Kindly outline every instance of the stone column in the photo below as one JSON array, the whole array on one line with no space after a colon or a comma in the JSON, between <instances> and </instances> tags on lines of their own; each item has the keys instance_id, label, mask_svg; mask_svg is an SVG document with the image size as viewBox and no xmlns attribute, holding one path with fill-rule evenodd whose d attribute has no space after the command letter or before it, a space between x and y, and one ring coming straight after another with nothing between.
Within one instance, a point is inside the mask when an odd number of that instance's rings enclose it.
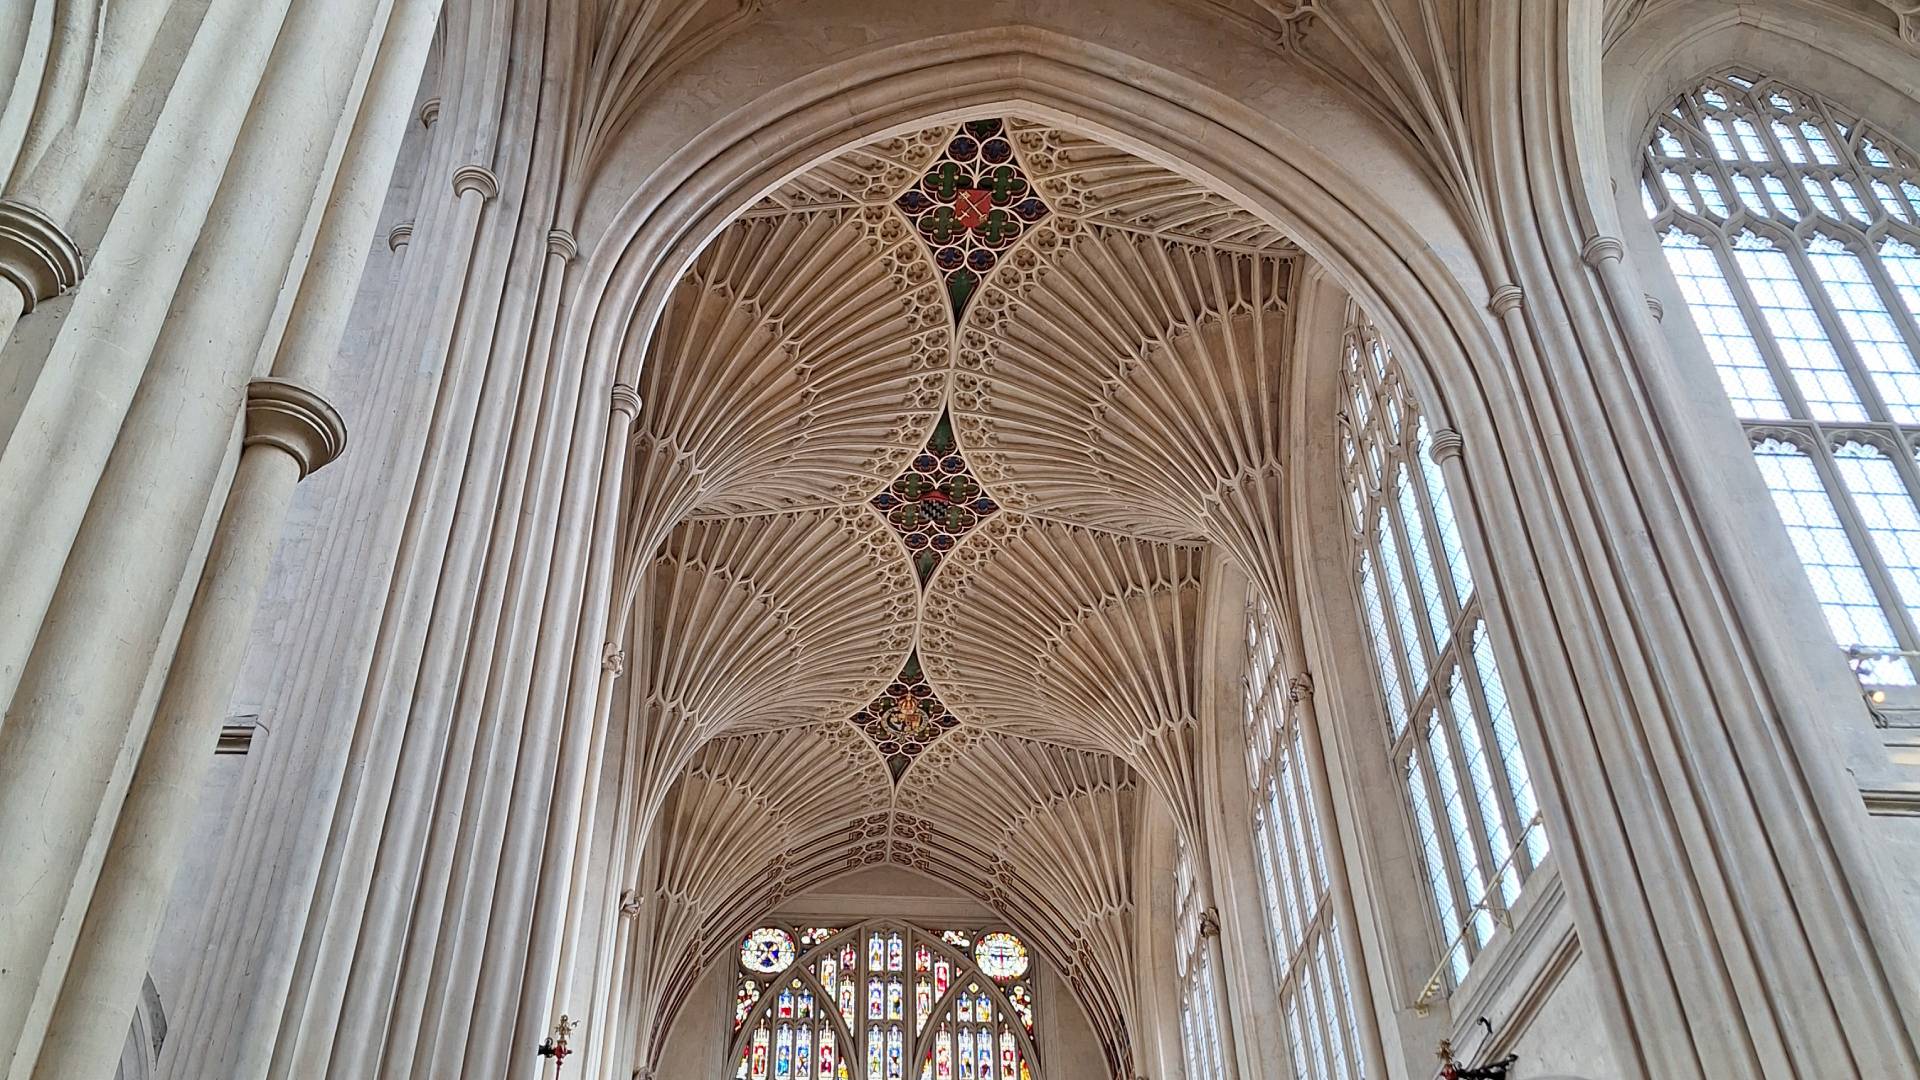
<instances>
[{"instance_id":1,"label":"stone column","mask_svg":"<svg viewBox=\"0 0 1920 1080\"><path fill-rule=\"evenodd\" d=\"M614 683L625 671L625 653L610 641L602 644L597 679L576 664L573 698L567 702L566 715L574 718L563 733L558 788L542 854L542 878L533 915L526 979L519 989L516 1041L523 1043L540 1030L555 1008L571 1008L590 1023L595 1003L555 1001L570 983L570 970L578 960L579 935L594 900L583 892L596 880L585 863L593 847L594 818L599 799L597 779L611 719ZM612 577L620 524L621 489L633 422L642 404L632 387L615 384L597 483L592 550L584 592L586 605L576 652L607 636ZM583 1028L584 1039L597 1041L603 1033ZM577 689L593 686L590 697Z\"/></svg>"},{"instance_id":2,"label":"stone column","mask_svg":"<svg viewBox=\"0 0 1920 1080\"><path fill-rule=\"evenodd\" d=\"M41 302L76 285L82 272L80 252L62 224L71 217L104 156L118 147L116 136L137 80L170 4L161 0L106 3L102 0L14 0L0 23L0 64L18 63L11 71L0 70L0 87L11 86L11 92L0 94L0 317L0 354L20 317ZM12 19L39 21L47 31L45 39L25 34L15 42L4 29ZM18 218L36 218L22 238Z\"/></svg>"},{"instance_id":3,"label":"stone column","mask_svg":"<svg viewBox=\"0 0 1920 1080\"><path fill-rule=\"evenodd\" d=\"M18 319L42 301L61 294L78 283L85 267L79 246L53 218L29 204L16 199L0 198L0 349L4 345Z\"/></svg>"},{"instance_id":4,"label":"stone column","mask_svg":"<svg viewBox=\"0 0 1920 1080\"><path fill-rule=\"evenodd\" d=\"M248 389L245 446L196 597L111 843L33 1075L38 1080L108 1075L125 1040L121 1016L128 1014L140 988L208 768L258 600L296 482L335 458L344 446L345 424L323 399L293 382L271 378L255 380Z\"/></svg>"},{"instance_id":5,"label":"stone column","mask_svg":"<svg viewBox=\"0 0 1920 1080\"><path fill-rule=\"evenodd\" d=\"M360 293L363 304L383 295L390 301L374 309L384 329L375 352L356 375L367 382L365 417L356 422L357 451L318 481L330 487L329 523L298 588L329 601L306 606L272 665L265 711L273 730L257 740L244 766L241 802L223 844L207 911L194 933L198 958L169 1014L170 1034L158 1068L162 1078L263 1077L279 1047L283 1015L297 1015L314 976L302 944L317 901L331 889L333 829L346 827L334 806L365 771L366 756L388 753L381 731L356 723L363 682L378 646L382 604L391 586L435 395L442 384L443 368L424 342L436 330L429 317L444 290L462 288L443 274L442 261L471 240L453 232L463 208L443 187L453 153L442 131L429 123L412 134L422 145L417 179L395 195L414 224L384 290Z\"/></svg>"},{"instance_id":6,"label":"stone column","mask_svg":"<svg viewBox=\"0 0 1920 1080\"><path fill-rule=\"evenodd\" d=\"M208 767L208 748L218 734L296 482L339 456L346 430L336 411L304 384L323 382L340 341L377 213L404 133L408 103L429 47L440 0L399 0L388 26L356 121L343 126L346 144L274 365L276 377L254 379L248 388L243 449L204 571L66 975L33 1076L46 1079L107 1075L125 1040L113 1018L130 1011L139 992Z\"/></svg>"},{"instance_id":7,"label":"stone column","mask_svg":"<svg viewBox=\"0 0 1920 1080\"><path fill-rule=\"evenodd\" d=\"M0 1045L18 1050L32 1003L55 992L59 973L42 971L63 928L69 899L84 903L93 883L82 859L115 764L131 731L150 660L170 650L164 629L232 445L246 383L253 369L364 54L375 0L272 2L215 0L102 247L102 267L81 291L0 463L0 584L10 603L0 617L0 693L9 697L0 748L0 911ZM206 162L182 175L181 160Z\"/></svg>"}]
</instances>

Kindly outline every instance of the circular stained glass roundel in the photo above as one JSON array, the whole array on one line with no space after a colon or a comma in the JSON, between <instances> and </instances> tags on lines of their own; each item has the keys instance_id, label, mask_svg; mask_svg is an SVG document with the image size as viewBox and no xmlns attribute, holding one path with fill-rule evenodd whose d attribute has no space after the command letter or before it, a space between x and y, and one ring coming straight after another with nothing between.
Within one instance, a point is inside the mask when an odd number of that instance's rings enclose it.
<instances>
[{"instance_id":1,"label":"circular stained glass roundel","mask_svg":"<svg viewBox=\"0 0 1920 1080\"><path fill-rule=\"evenodd\" d=\"M784 930L764 926L749 933L742 945L740 961L743 969L764 974L771 974L783 971L791 965L795 958L796 948L792 936Z\"/></svg>"},{"instance_id":2,"label":"circular stained glass roundel","mask_svg":"<svg viewBox=\"0 0 1920 1080\"><path fill-rule=\"evenodd\" d=\"M983 973L997 980L1005 980L1018 978L1026 974L1031 963L1024 944L1014 935L1002 931L983 935L975 946L975 961Z\"/></svg>"}]
</instances>

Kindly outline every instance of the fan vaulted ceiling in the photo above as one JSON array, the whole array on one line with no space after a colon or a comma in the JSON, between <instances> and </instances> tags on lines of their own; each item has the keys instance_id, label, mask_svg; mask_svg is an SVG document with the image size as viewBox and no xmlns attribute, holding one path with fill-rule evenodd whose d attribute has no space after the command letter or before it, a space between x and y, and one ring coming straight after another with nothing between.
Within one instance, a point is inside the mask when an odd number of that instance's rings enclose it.
<instances>
[{"instance_id":1,"label":"fan vaulted ceiling","mask_svg":"<svg viewBox=\"0 0 1920 1080\"><path fill-rule=\"evenodd\" d=\"M1194 182L1117 149L1047 125L1011 118L941 126L848 150L771 192L711 244L670 299L644 368L629 479L620 599L635 662L624 684L639 836L654 836L645 864L643 1001L668 1003L642 1021L644 1040L658 1035L700 965L779 900L859 866L892 861L962 886L1022 927L1085 1003L1116 1070L1131 1061L1133 853L1140 798L1160 798L1180 831L1195 829L1196 654L1203 559L1215 549L1278 599L1279 406L1299 254L1269 225Z\"/></svg>"}]
</instances>

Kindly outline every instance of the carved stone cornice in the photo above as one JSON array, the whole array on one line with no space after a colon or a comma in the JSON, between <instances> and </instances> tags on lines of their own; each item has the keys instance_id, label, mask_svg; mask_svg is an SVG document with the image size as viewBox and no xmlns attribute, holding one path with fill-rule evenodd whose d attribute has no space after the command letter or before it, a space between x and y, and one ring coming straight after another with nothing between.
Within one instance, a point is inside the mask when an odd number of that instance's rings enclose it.
<instances>
[{"instance_id":1,"label":"carved stone cornice","mask_svg":"<svg viewBox=\"0 0 1920 1080\"><path fill-rule=\"evenodd\" d=\"M478 192L484 200L490 201L498 195L499 183L495 174L484 166L469 164L456 169L452 177L452 187L457 197L468 192Z\"/></svg>"},{"instance_id":2,"label":"carved stone cornice","mask_svg":"<svg viewBox=\"0 0 1920 1080\"><path fill-rule=\"evenodd\" d=\"M247 388L245 445L271 445L284 451L300 463L302 479L336 459L345 448L346 428L338 412L318 394L289 380L267 377L252 380Z\"/></svg>"},{"instance_id":3,"label":"carved stone cornice","mask_svg":"<svg viewBox=\"0 0 1920 1080\"><path fill-rule=\"evenodd\" d=\"M24 297L23 311L30 311L41 301L58 295L77 284L84 271L84 260L78 245L54 220L38 209L17 200L0 199L0 277L12 283Z\"/></svg>"},{"instance_id":4,"label":"carved stone cornice","mask_svg":"<svg viewBox=\"0 0 1920 1080\"><path fill-rule=\"evenodd\" d=\"M1461 457L1464 449L1464 440L1458 431L1450 428L1436 429L1432 434L1429 446L1429 456L1437 463L1441 463L1450 458Z\"/></svg>"}]
</instances>

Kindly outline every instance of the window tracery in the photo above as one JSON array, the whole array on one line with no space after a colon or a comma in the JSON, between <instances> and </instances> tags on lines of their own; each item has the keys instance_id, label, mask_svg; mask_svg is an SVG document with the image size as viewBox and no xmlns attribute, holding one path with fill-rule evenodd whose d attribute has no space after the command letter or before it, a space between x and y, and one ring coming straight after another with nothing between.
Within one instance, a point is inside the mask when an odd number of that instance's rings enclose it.
<instances>
[{"instance_id":1,"label":"window tracery","mask_svg":"<svg viewBox=\"0 0 1920 1080\"><path fill-rule=\"evenodd\" d=\"M1194 865L1184 843L1175 867L1176 963L1181 982L1181 1025L1187 1080L1224 1080L1225 1074L1220 1034L1220 1017L1213 981L1211 952L1206 943Z\"/></svg>"},{"instance_id":2,"label":"window tracery","mask_svg":"<svg viewBox=\"0 0 1920 1080\"><path fill-rule=\"evenodd\" d=\"M1292 690L1282 666L1276 621L1262 602L1251 605L1247 623L1248 665L1244 699L1249 774L1255 805L1252 826L1260 871L1260 884L1279 990L1280 1018L1288 1039L1294 1076L1306 1080L1358 1080L1365 1075L1346 958L1337 927L1319 815L1307 767L1303 733L1290 708Z\"/></svg>"},{"instance_id":3,"label":"window tracery","mask_svg":"<svg viewBox=\"0 0 1920 1080\"><path fill-rule=\"evenodd\" d=\"M1911 653L1920 647L1920 525L1913 494L1920 488L1920 231L1920 174L1910 151L1835 104L1772 79L1732 70L1705 80L1682 95L1654 122L1644 160L1642 202L1715 368L1749 436L1752 452L1838 643L1848 651L1863 684L1914 687Z\"/></svg>"},{"instance_id":4,"label":"window tracery","mask_svg":"<svg viewBox=\"0 0 1920 1080\"><path fill-rule=\"evenodd\" d=\"M1407 801L1418 854L1438 925L1445 937L1441 965L1427 994L1462 980L1529 876L1548 854L1547 839L1466 556L1462 530L1434 449L1433 433L1401 380L1396 360L1370 321L1350 305L1343 366L1342 455L1346 476L1356 591L1385 706L1391 759Z\"/></svg>"},{"instance_id":5,"label":"window tracery","mask_svg":"<svg viewBox=\"0 0 1920 1080\"><path fill-rule=\"evenodd\" d=\"M876 921L849 928L762 926L742 937L730 1060L737 1080L1037 1080L1039 1075L1034 1046L1035 999L1032 956L1019 936L1000 928L951 929L935 932L899 922Z\"/></svg>"}]
</instances>

